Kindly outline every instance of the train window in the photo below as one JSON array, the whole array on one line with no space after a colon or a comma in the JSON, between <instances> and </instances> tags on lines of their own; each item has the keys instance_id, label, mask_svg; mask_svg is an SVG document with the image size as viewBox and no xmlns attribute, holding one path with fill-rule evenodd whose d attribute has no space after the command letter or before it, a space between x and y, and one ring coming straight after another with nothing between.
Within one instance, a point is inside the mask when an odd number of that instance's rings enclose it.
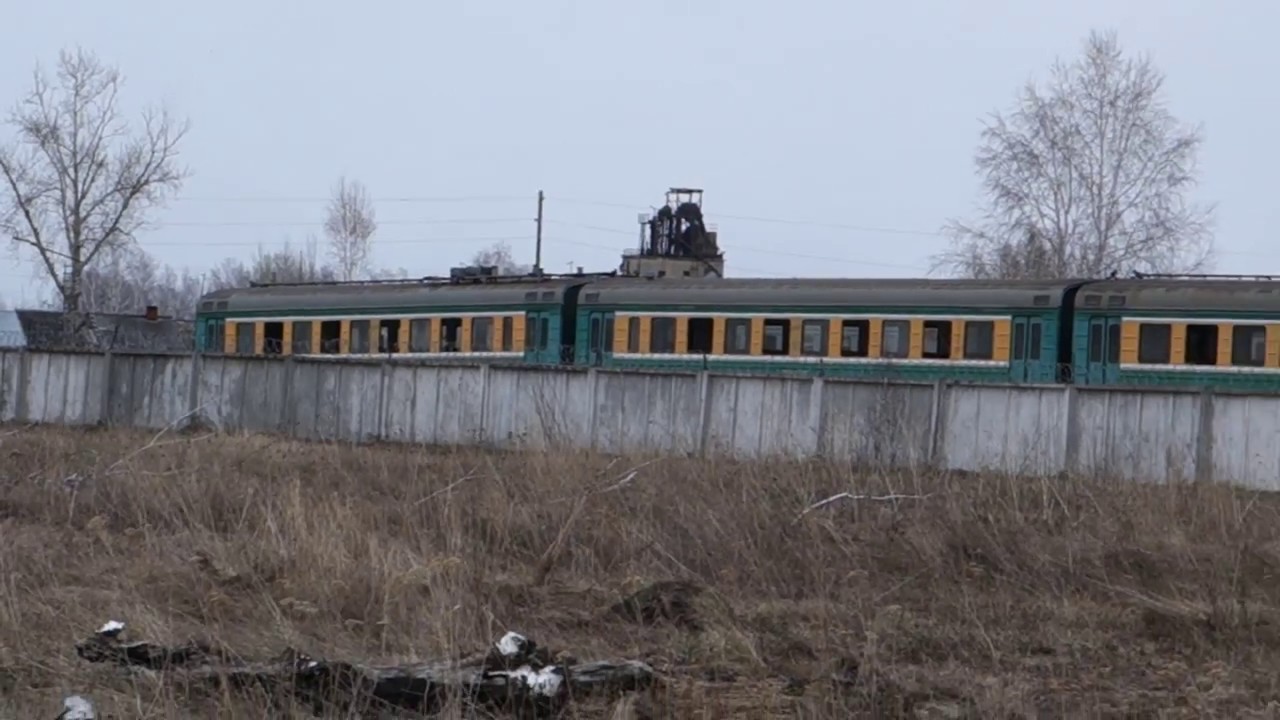
<instances>
[{"instance_id":1,"label":"train window","mask_svg":"<svg viewBox=\"0 0 1280 720\"><path fill-rule=\"evenodd\" d=\"M828 320L804 320L802 324L802 333L801 354L808 356L823 356L827 355L828 337Z\"/></svg>"},{"instance_id":2,"label":"train window","mask_svg":"<svg viewBox=\"0 0 1280 720\"><path fill-rule=\"evenodd\" d=\"M868 353L869 320L862 320L847 319L842 321L841 334L841 356L846 357L866 357Z\"/></svg>"},{"instance_id":3,"label":"train window","mask_svg":"<svg viewBox=\"0 0 1280 720\"><path fill-rule=\"evenodd\" d=\"M712 345L714 322L712 318L700 317L692 317L687 320L686 333L686 347L688 353L705 355L712 353Z\"/></svg>"},{"instance_id":4,"label":"train window","mask_svg":"<svg viewBox=\"0 0 1280 720\"><path fill-rule=\"evenodd\" d=\"M366 354L370 352L370 321L366 320L352 320L350 323L349 338L349 353L354 354Z\"/></svg>"},{"instance_id":5,"label":"train window","mask_svg":"<svg viewBox=\"0 0 1280 720\"><path fill-rule=\"evenodd\" d=\"M1184 347L1185 363L1192 365L1215 365L1217 360L1218 344L1218 326L1206 324L1189 324L1186 329L1186 333Z\"/></svg>"},{"instance_id":6,"label":"train window","mask_svg":"<svg viewBox=\"0 0 1280 720\"><path fill-rule=\"evenodd\" d=\"M461 330L462 322L461 318L440 318L440 348L441 352L459 352L461 349Z\"/></svg>"},{"instance_id":7,"label":"train window","mask_svg":"<svg viewBox=\"0 0 1280 720\"><path fill-rule=\"evenodd\" d=\"M604 329L605 334L603 346L611 354L616 331L615 322L615 317L611 314L605 318Z\"/></svg>"},{"instance_id":8,"label":"train window","mask_svg":"<svg viewBox=\"0 0 1280 720\"><path fill-rule=\"evenodd\" d=\"M284 322L264 322L264 343L263 350L264 354L282 354L284 350Z\"/></svg>"},{"instance_id":9,"label":"train window","mask_svg":"<svg viewBox=\"0 0 1280 720\"><path fill-rule=\"evenodd\" d=\"M922 357L933 359L948 359L951 355L951 347L952 325L951 321L924 321L923 326L923 338Z\"/></svg>"},{"instance_id":10,"label":"train window","mask_svg":"<svg viewBox=\"0 0 1280 720\"><path fill-rule=\"evenodd\" d=\"M788 319L773 318L764 320L763 355L789 355L790 336L790 323Z\"/></svg>"},{"instance_id":11,"label":"train window","mask_svg":"<svg viewBox=\"0 0 1280 720\"><path fill-rule=\"evenodd\" d=\"M534 350L537 346L536 341L539 322L539 318L531 313L526 316L525 335L525 339L524 343L526 350Z\"/></svg>"},{"instance_id":12,"label":"train window","mask_svg":"<svg viewBox=\"0 0 1280 720\"><path fill-rule=\"evenodd\" d=\"M222 352L224 348L225 338L225 321L221 319L216 319L208 322L206 326L206 334L204 340L204 350L207 352Z\"/></svg>"},{"instance_id":13,"label":"train window","mask_svg":"<svg viewBox=\"0 0 1280 720\"><path fill-rule=\"evenodd\" d=\"M477 317L472 320L471 349L472 352L491 352L493 348L493 319L489 317Z\"/></svg>"},{"instance_id":14,"label":"train window","mask_svg":"<svg viewBox=\"0 0 1280 720\"><path fill-rule=\"evenodd\" d=\"M334 354L338 353L340 349L341 321L335 320L331 320L321 322L321 352L327 354Z\"/></svg>"},{"instance_id":15,"label":"train window","mask_svg":"<svg viewBox=\"0 0 1280 720\"><path fill-rule=\"evenodd\" d=\"M431 322L430 318L417 318L411 320L409 328L410 332L409 344L411 353L425 353L430 352Z\"/></svg>"},{"instance_id":16,"label":"train window","mask_svg":"<svg viewBox=\"0 0 1280 720\"><path fill-rule=\"evenodd\" d=\"M502 329L502 352L512 352L514 345L514 318L509 316L503 318Z\"/></svg>"},{"instance_id":17,"label":"train window","mask_svg":"<svg viewBox=\"0 0 1280 720\"><path fill-rule=\"evenodd\" d=\"M312 352L312 323L309 321L294 321L292 324L292 331L291 352L294 354L308 354Z\"/></svg>"},{"instance_id":18,"label":"train window","mask_svg":"<svg viewBox=\"0 0 1280 720\"><path fill-rule=\"evenodd\" d=\"M236 353L240 354L251 355L254 351L254 323L246 322L237 322L235 325Z\"/></svg>"},{"instance_id":19,"label":"train window","mask_svg":"<svg viewBox=\"0 0 1280 720\"><path fill-rule=\"evenodd\" d=\"M538 338L538 348L541 350L547 350L550 345L550 317L544 316L539 319Z\"/></svg>"},{"instance_id":20,"label":"train window","mask_svg":"<svg viewBox=\"0 0 1280 720\"><path fill-rule=\"evenodd\" d=\"M1100 322L1096 322L1090 325L1089 345L1088 349L1089 353L1089 362L1094 363L1101 363L1103 360L1104 331L1103 326Z\"/></svg>"},{"instance_id":21,"label":"train window","mask_svg":"<svg viewBox=\"0 0 1280 720\"><path fill-rule=\"evenodd\" d=\"M1139 337L1138 362L1145 364L1165 364L1170 361L1171 347L1171 327L1167 324L1151 324L1145 323L1140 325Z\"/></svg>"},{"instance_id":22,"label":"train window","mask_svg":"<svg viewBox=\"0 0 1280 720\"><path fill-rule=\"evenodd\" d=\"M1264 326L1237 326L1233 327L1232 348L1232 365L1261 367L1265 365L1266 353L1266 331Z\"/></svg>"},{"instance_id":23,"label":"train window","mask_svg":"<svg viewBox=\"0 0 1280 720\"><path fill-rule=\"evenodd\" d=\"M1025 360L1026 348L1026 328L1025 323L1018 322L1014 324L1012 347L1012 360Z\"/></svg>"},{"instance_id":24,"label":"train window","mask_svg":"<svg viewBox=\"0 0 1280 720\"><path fill-rule=\"evenodd\" d=\"M656 317L651 319L650 348L649 353L675 353L676 322L674 317Z\"/></svg>"},{"instance_id":25,"label":"train window","mask_svg":"<svg viewBox=\"0 0 1280 720\"><path fill-rule=\"evenodd\" d=\"M1029 337L1028 360L1039 361L1041 358L1043 336L1043 323L1039 320L1032 320L1029 325L1030 339Z\"/></svg>"},{"instance_id":26,"label":"train window","mask_svg":"<svg viewBox=\"0 0 1280 720\"><path fill-rule=\"evenodd\" d=\"M883 321L881 356L885 358L905 358L909 356L909 349L910 327L909 322L904 320Z\"/></svg>"},{"instance_id":27,"label":"train window","mask_svg":"<svg viewBox=\"0 0 1280 720\"><path fill-rule=\"evenodd\" d=\"M746 318L731 318L726 321L725 354L750 354L751 329L751 320Z\"/></svg>"},{"instance_id":28,"label":"train window","mask_svg":"<svg viewBox=\"0 0 1280 720\"><path fill-rule=\"evenodd\" d=\"M628 334L627 353L640 353L641 324L641 318L637 317L630 317L628 324Z\"/></svg>"},{"instance_id":29,"label":"train window","mask_svg":"<svg viewBox=\"0 0 1280 720\"><path fill-rule=\"evenodd\" d=\"M991 360L994 355L994 321L971 321L964 324L964 357L968 359L983 360Z\"/></svg>"},{"instance_id":30,"label":"train window","mask_svg":"<svg viewBox=\"0 0 1280 720\"><path fill-rule=\"evenodd\" d=\"M397 319L386 319L380 321L379 328L379 352L392 354L401 352L399 336L400 333L401 321Z\"/></svg>"},{"instance_id":31,"label":"train window","mask_svg":"<svg viewBox=\"0 0 1280 720\"><path fill-rule=\"evenodd\" d=\"M1121 326L1119 322L1112 322L1108 328L1107 362L1111 364L1116 364L1120 363L1121 335Z\"/></svg>"}]
</instances>

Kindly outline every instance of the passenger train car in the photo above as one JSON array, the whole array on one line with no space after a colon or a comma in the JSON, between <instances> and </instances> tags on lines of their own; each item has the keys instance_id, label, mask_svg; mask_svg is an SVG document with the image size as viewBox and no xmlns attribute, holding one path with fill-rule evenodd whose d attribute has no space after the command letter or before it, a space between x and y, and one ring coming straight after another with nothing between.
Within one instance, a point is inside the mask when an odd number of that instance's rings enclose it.
<instances>
[{"instance_id":1,"label":"passenger train car","mask_svg":"<svg viewBox=\"0 0 1280 720\"><path fill-rule=\"evenodd\" d=\"M573 275L556 277L260 286L209 293L198 305L197 338L203 352L224 354L367 357L659 369L710 369L753 373L989 382L1236 387L1244 389L1280 389L1280 281L1198 278L1152 278L1031 282L899 279L647 279L607 276Z\"/></svg>"}]
</instances>

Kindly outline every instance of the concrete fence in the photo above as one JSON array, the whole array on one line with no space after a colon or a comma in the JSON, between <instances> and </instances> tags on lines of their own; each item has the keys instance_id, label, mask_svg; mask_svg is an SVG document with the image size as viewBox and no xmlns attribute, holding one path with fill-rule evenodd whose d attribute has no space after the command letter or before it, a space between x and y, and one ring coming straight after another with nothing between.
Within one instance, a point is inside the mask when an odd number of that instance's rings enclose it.
<instances>
[{"instance_id":1,"label":"concrete fence","mask_svg":"<svg viewBox=\"0 0 1280 720\"><path fill-rule=\"evenodd\" d=\"M1037 386L989 386L752 377L714 374L644 373L489 366L415 365L373 361L221 358L167 355L0 352L0 421L162 428L193 414L223 430L277 432L307 439L361 441L379 439L402 442L543 448L586 447L608 452L651 451L686 454L728 454L740 457L819 456L871 467L937 468L1029 474L1086 473L1159 481L1227 481L1261 489L1280 489L1280 396Z\"/></svg>"}]
</instances>

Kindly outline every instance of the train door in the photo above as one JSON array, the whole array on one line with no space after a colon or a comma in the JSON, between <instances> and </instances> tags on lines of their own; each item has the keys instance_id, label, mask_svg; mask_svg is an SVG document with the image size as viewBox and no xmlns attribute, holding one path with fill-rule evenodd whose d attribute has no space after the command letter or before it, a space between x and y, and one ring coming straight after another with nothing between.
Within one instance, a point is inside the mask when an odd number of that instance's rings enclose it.
<instances>
[{"instance_id":1,"label":"train door","mask_svg":"<svg viewBox=\"0 0 1280 720\"><path fill-rule=\"evenodd\" d=\"M526 315L525 328L525 361L536 364L554 364L559 362L560 343L551 343L551 320L552 312L546 311L528 311Z\"/></svg>"},{"instance_id":2,"label":"train door","mask_svg":"<svg viewBox=\"0 0 1280 720\"><path fill-rule=\"evenodd\" d=\"M586 360L589 365L602 366L606 358L610 353L612 344L612 323L606 312L598 311L593 311L588 314L588 331L587 354Z\"/></svg>"},{"instance_id":3,"label":"train door","mask_svg":"<svg viewBox=\"0 0 1280 720\"><path fill-rule=\"evenodd\" d=\"M1010 370L1011 380L1016 383L1028 382L1031 378L1030 374L1032 365L1029 361L1030 337L1029 325L1032 319L1026 316L1014 316L1010 344Z\"/></svg>"},{"instance_id":4,"label":"train door","mask_svg":"<svg viewBox=\"0 0 1280 720\"><path fill-rule=\"evenodd\" d=\"M1095 385L1113 384L1119 381L1121 332L1121 322L1119 317L1098 315L1090 317L1086 351L1087 355L1086 384Z\"/></svg>"}]
</instances>

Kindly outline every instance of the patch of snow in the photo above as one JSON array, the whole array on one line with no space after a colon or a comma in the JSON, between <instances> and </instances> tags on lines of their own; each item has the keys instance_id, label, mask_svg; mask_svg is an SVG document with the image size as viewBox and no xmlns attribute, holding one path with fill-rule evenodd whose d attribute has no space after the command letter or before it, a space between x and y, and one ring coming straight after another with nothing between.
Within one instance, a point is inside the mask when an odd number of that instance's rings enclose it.
<instances>
[{"instance_id":1,"label":"patch of snow","mask_svg":"<svg viewBox=\"0 0 1280 720\"><path fill-rule=\"evenodd\" d=\"M96 713L92 704L86 699L78 695L73 695L65 698L63 703L64 709L62 713L58 716L59 720L96 720Z\"/></svg>"},{"instance_id":2,"label":"patch of snow","mask_svg":"<svg viewBox=\"0 0 1280 720\"><path fill-rule=\"evenodd\" d=\"M125 624L119 621L112 620L107 622L98 630L98 634L106 635L110 636L118 634L124 630Z\"/></svg>"},{"instance_id":3,"label":"patch of snow","mask_svg":"<svg viewBox=\"0 0 1280 720\"><path fill-rule=\"evenodd\" d=\"M506 657L513 657L519 655L527 645L527 639L523 636L517 633L508 631L496 644L497 648L502 655Z\"/></svg>"}]
</instances>

